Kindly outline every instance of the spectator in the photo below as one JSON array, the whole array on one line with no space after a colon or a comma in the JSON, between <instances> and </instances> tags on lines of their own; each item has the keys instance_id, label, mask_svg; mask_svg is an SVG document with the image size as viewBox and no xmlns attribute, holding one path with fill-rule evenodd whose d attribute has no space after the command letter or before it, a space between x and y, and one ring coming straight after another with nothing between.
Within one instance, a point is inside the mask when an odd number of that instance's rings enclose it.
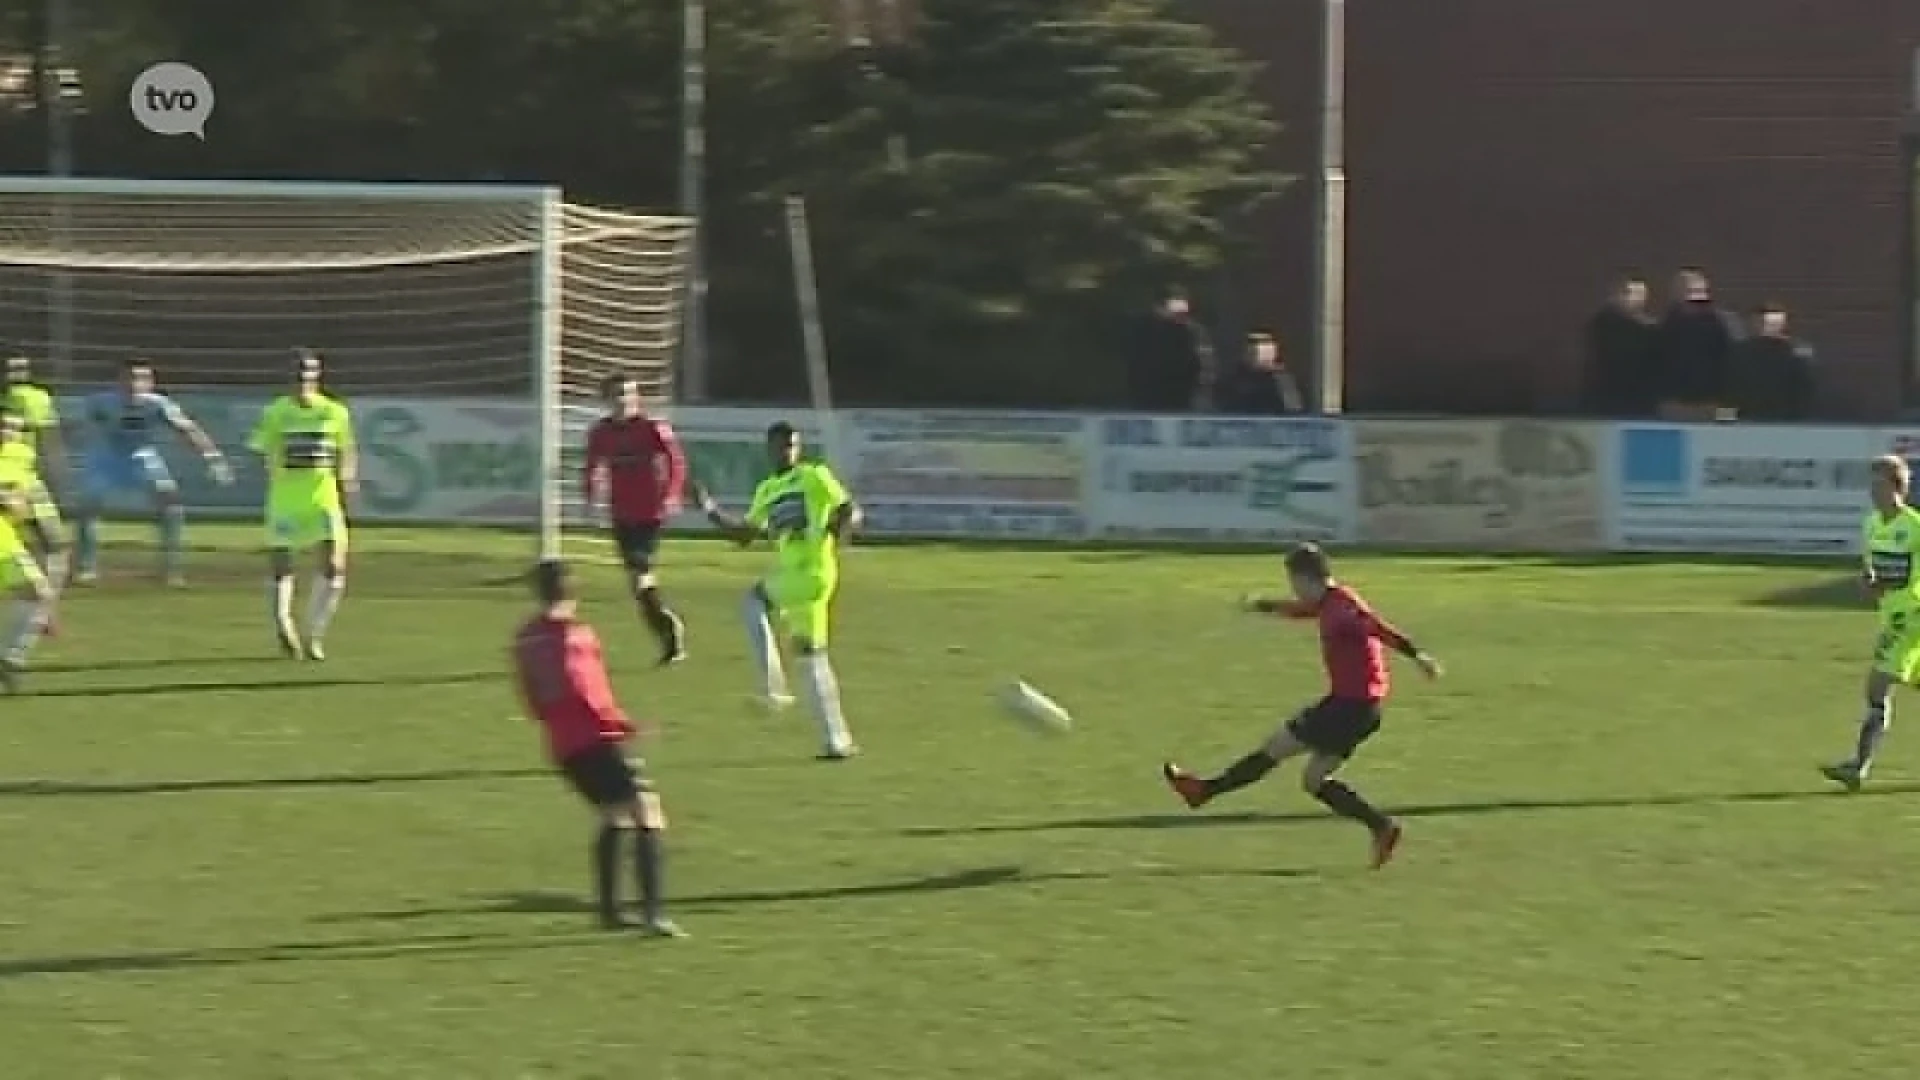
<instances>
[{"instance_id":1,"label":"spectator","mask_svg":"<svg viewBox=\"0 0 1920 1080\"><path fill-rule=\"evenodd\" d=\"M1621 281L1608 303L1588 321L1585 331L1586 367L1583 403L1587 413L1602 417L1635 418L1651 416L1657 403L1656 376L1656 324L1648 311L1648 287L1642 279L1630 278Z\"/></svg>"},{"instance_id":2,"label":"spectator","mask_svg":"<svg viewBox=\"0 0 1920 1080\"><path fill-rule=\"evenodd\" d=\"M1792 335L1788 313L1779 305L1767 305L1755 312L1752 336L1734 348L1731 378L1739 419L1766 422L1789 422L1807 420L1811 415L1815 392L1813 380L1813 349Z\"/></svg>"},{"instance_id":3,"label":"spectator","mask_svg":"<svg viewBox=\"0 0 1920 1080\"><path fill-rule=\"evenodd\" d=\"M1223 410L1237 415L1270 416L1300 413L1304 411L1304 399L1296 379L1281 356L1277 340L1269 333L1254 333L1249 335L1243 360L1229 375L1222 388L1221 406Z\"/></svg>"},{"instance_id":4,"label":"spectator","mask_svg":"<svg viewBox=\"0 0 1920 1080\"><path fill-rule=\"evenodd\" d=\"M1727 399L1731 352L1739 336L1735 322L1716 304L1707 275L1695 268L1678 273L1672 303L1658 327L1656 342L1660 411L1669 420L1713 420Z\"/></svg>"},{"instance_id":5,"label":"spectator","mask_svg":"<svg viewBox=\"0 0 1920 1080\"><path fill-rule=\"evenodd\" d=\"M1189 299L1183 292L1176 290L1168 294L1145 322L1133 344L1129 373L1129 404L1135 409L1148 412L1173 413L1205 408L1211 397L1214 372L1213 352L1204 329L1193 321Z\"/></svg>"}]
</instances>

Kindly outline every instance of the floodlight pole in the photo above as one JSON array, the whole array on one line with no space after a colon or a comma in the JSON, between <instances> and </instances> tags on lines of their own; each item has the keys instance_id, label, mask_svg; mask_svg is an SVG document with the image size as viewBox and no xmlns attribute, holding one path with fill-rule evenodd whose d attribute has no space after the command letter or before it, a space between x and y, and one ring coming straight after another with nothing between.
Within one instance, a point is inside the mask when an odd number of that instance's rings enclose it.
<instances>
[{"instance_id":1,"label":"floodlight pole","mask_svg":"<svg viewBox=\"0 0 1920 1080\"><path fill-rule=\"evenodd\" d=\"M704 225L707 160L706 104L707 84L707 0L682 0L682 84L680 129L680 212L693 222L685 301L680 368L681 399L697 403L707 400L710 389L707 313L709 286L706 255L707 241Z\"/></svg>"},{"instance_id":2,"label":"floodlight pole","mask_svg":"<svg viewBox=\"0 0 1920 1080\"><path fill-rule=\"evenodd\" d=\"M1314 402L1318 413L1330 415L1344 412L1347 182L1345 169L1346 21L1346 0L1323 0L1323 37L1320 150L1318 189L1317 272L1315 277L1317 322Z\"/></svg>"},{"instance_id":3,"label":"floodlight pole","mask_svg":"<svg viewBox=\"0 0 1920 1080\"><path fill-rule=\"evenodd\" d=\"M1900 355L1905 363L1901 381L1903 402L1910 409L1920 405L1920 48L1915 48L1912 60L1910 101L1901 141L1901 174L1902 178L1900 264L1901 302L1901 328Z\"/></svg>"},{"instance_id":4,"label":"floodlight pole","mask_svg":"<svg viewBox=\"0 0 1920 1080\"><path fill-rule=\"evenodd\" d=\"M40 62L40 102L45 112L47 173L54 177L69 177L74 168L70 102L65 69L65 44L69 36L68 0L45 0L45 35ZM60 269L51 275L47 307L47 335L48 367L62 384L71 384L73 372L73 282L70 273ZM69 209L64 196L55 196L53 211L53 229L56 245L64 249L69 229Z\"/></svg>"}]
</instances>

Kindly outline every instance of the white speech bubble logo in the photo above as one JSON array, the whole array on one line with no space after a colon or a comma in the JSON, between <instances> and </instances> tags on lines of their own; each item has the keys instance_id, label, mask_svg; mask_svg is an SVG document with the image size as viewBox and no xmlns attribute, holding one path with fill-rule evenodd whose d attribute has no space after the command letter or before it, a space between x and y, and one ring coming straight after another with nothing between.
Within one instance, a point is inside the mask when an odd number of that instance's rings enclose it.
<instances>
[{"instance_id":1,"label":"white speech bubble logo","mask_svg":"<svg viewBox=\"0 0 1920 1080\"><path fill-rule=\"evenodd\" d=\"M140 73L133 82L129 94L129 104L136 121L149 132L166 136L191 135L204 141L206 124L216 106L214 90L208 78L199 70L187 64L176 62L163 62L149 67Z\"/></svg>"}]
</instances>

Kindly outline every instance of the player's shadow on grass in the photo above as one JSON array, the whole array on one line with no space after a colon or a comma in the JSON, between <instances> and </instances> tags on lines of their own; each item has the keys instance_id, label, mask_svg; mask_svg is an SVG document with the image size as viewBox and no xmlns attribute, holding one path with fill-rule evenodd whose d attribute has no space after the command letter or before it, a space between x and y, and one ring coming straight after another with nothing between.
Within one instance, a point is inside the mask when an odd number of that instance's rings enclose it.
<instances>
[{"instance_id":1,"label":"player's shadow on grass","mask_svg":"<svg viewBox=\"0 0 1920 1080\"><path fill-rule=\"evenodd\" d=\"M1012 865L984 867L902 880L838 886L715 892L672 896L673 908L695 911L790 903L886 898L1062 882L1101 882L1121 879L1163 877L1183 879L1233 877L1277 879L1315 877L1315 870L1285 867L1236 869L1150 867L1079 871L1032 871ZM574 894L550 892L513 892L462 905L320 916L316 923L388 922L484 915L590 915L594 909L588 898Z\"/></svg>"},{"instance_id":2,"label":"player's shadow on grass","mask_svg":"<svg viewBox=\"0 0 1920 1080\"><path fill-rule=\"evenodd\" d=\"M1755 601L1758 606L1797 609L1845 610L1870 614L1872 610L1871 602L1865 597L1858 577L1851 576L1815 582L1803 582L1766 592Z\"/></svg>"},{"instance_id":3,"label":"player's shadow on grass","mask_svg":"<svg viewBox=\"0 0 1920 1080\"><path fill-rule=\"evenodd\" d=\"M537 935L463 933L375 936L333 941L282 943L252 946L16 958L0 961L0 981L33 976L134 974L328 960L359 961L497 954L614 943L624 939L584 928Z\"/></svg>"},{"instance_id":4,"label":"player's shadow on grass","mask_svg":"<svg viewBox=\"0 0 1920 1080\"><path fill-rule=\"evenodd\" d=\"M32 671L34 675L124 672L214 666L224 667L273 663L284 664L290 663L284 656L263 654L250 656L154 657L125 660L33 663Z\"/></svg>"},{"instance_id":5,"label":"player's shadow on grass","mask_svg":"<svg viewBox=\"0 0 1920 1080\"><path fill-rule=\"evenodd\" d=\"M1397 818L1414 819L1506 813L1717 806L1797 802L1822 799L1887 797L1920 794L1920 782L1884 784L1853 793L1836 790L1767 791L1643 796L1611 796L1559 799L1515 799L1386 807ZM943 827L911 827L900 830L901 835L920 838L938 838L980 834L1102 830L1144 830L1338 822L1343 820L1323 811L1263 812L1243 811L1226 813L1160 813Z\"/></svg>"},{"instance_id":6,"label":"player's shadow on grass","mask_svg":"<svg viewBox=\"0 0 1920 1080\"><path fill-rule=\"evenodd\" d=\"M455 769L396 773L330 774L252 778L115 781L0 780L0 798L136 796L205 793L344 788L373 788L445 782L449 783L547 777L552 770L537 768L507 769Z\"/></svg>"},{"instance_id":7,"label":"player's shadow on grass","mask_svg":"<svg viewBox=\"0 0 1920 1080\"><path fill-rule=\"evenodd\" d=\"M264 693L281 691L362 687L435 687L502 681L503 677L498 670L439 674L349 678L303 678L294 676L255 680L209 679L172 681L118 686L37 688L30 681L20 697L113 698L212 693Z\"/></svg>"}]
</instances>

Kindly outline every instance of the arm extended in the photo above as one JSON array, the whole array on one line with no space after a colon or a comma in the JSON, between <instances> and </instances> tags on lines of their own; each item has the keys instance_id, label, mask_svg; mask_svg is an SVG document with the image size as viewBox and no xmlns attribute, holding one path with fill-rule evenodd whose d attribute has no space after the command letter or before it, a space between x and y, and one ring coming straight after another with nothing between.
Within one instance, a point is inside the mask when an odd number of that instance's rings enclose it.
<instances>
[{"instance_id":1,"label":"arm extended","mask_svg":"<svg viewBox=\"0 0 1920 1080\"><path fill-rule=\"evenodd\" d=\"M763 530L737 515L729 514L706 490L696 488L696 497L710 524L725 537L741 547L750 546L763 536Z\"/></svg>"}]
</instances>

